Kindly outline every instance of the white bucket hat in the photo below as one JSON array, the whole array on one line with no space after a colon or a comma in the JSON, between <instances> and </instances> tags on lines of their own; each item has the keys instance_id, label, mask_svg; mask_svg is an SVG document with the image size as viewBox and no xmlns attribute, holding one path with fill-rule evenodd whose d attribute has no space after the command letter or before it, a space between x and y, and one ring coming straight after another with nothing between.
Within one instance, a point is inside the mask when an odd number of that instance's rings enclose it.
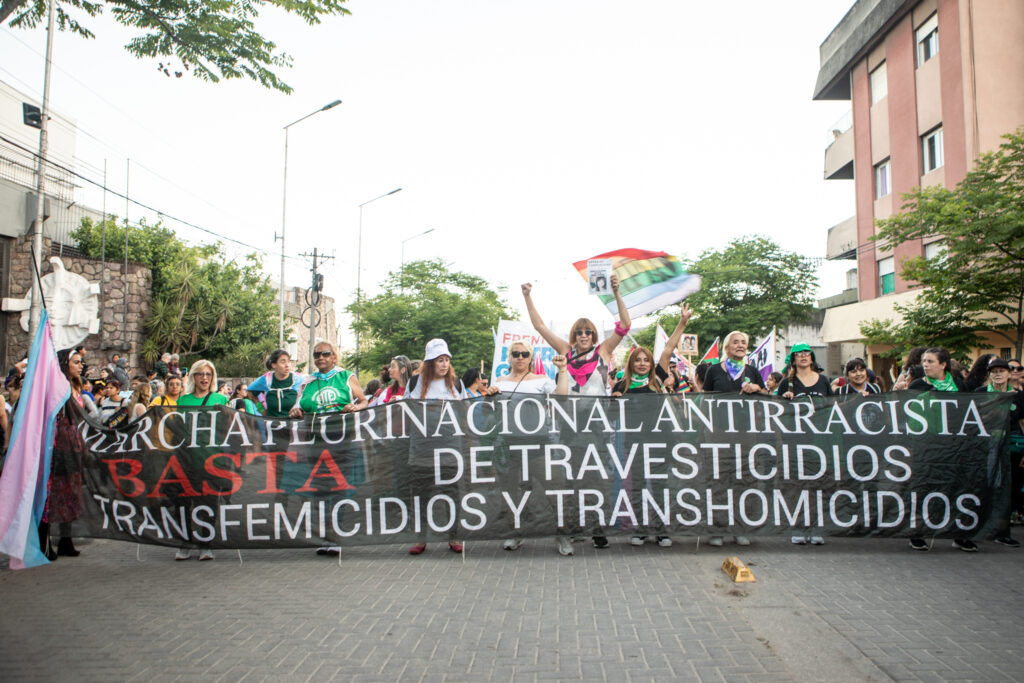
<instances>
[{"instance_id":1,"label":"white bucket hat","mask_svg":"<svg viewBox=\"0 0 1024 683\"><path fill-rule=\"evenodd\" d=\"M429 341L426 345L424 361L429 361L444 355L451 357L446 341L442 339L436 338Z\"/></svg>"}]
</instances>

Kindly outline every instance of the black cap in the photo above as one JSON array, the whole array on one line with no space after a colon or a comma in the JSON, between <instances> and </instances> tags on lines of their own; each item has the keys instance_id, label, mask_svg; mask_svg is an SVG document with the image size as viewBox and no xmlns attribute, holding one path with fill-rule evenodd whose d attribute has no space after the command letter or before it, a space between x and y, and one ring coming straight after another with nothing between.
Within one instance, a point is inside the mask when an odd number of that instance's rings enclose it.
<instances>
[{"instance_id":1,"label":"black cap","mask_svg":"<svg viewBox=\"0 0 1024 683\"><path fill-rule=\"evenodd\" d=\"M999 357L995 357L989 361L988 366L989 371L999 368L1003 368L1009 370L1010 368L1009 362Z\"/></svg>"}]
</instances>

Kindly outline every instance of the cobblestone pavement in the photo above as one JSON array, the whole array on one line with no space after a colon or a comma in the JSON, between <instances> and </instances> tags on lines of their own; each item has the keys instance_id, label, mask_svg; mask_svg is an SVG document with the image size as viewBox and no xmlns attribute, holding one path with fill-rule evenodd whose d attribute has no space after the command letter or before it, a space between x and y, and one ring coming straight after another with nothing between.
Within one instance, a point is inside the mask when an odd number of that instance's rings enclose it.
<instances>
[{"instance_id":1,"label":"cobblestone pavement","mask_svg":"<svg viewBox=\"0 0 1024 683\"><path fill-rule=\"evenodd\" d=\"M613 538L609 550L577 543L575 557L559 557L552 541L531 540L516 552L502 551L500 542L472 543L464 559L435 543L419 558L396 546L344 549L341 564L307 550L245 551L241 566L234 551L218 551L215 562L172 562L173 550L102 540L80 542L81 558L62 558L52 566L19 572L0 569L0 680L136 681L203 680L511 681L570 679L629 681L638 680L1024 680L1024 552L984 543L975 555L954 550L943 540L929 553L911 552L905 540L831 539L824 547L794 547L785 539L755 539L751 548L695 546L695 539L678 539L672 548L632 547L626 538ZM733 584L719 568L724 558L737 553L755 572L757 583Z\"/></svg>"}]
</instances>

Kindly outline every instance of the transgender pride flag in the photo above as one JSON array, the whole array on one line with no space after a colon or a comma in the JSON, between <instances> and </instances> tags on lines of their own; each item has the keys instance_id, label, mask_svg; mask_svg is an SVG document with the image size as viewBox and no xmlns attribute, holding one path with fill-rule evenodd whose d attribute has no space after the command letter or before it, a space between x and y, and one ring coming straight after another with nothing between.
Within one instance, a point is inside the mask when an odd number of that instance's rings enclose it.
<instances>
[{"instance_id":1,"label":"transgender pride flag","mask_svg":"<svg viewBox=\"0 0 1024 683\"><path fill-rule=\"evenodd\" d=\"M48 317L44 309L29 354L22 390L15 413L7 457L0 483L0 552L10 556L10 567L15 570L49 563L39 546L38 527L44 513L57 414L69 397L71 391L69 383L59 367Z\"/></svg>"},{"instance_id":2,"label":"transgender pride flag","mask_svg":"<svg viewBox=\"0 0 1024 683\"><path fill-rule=\"evenodd\" d=\"M686 273L677 258L666 253L632 249L621 249L592 257L594 259L611 259L613 263L613 273L618 276L620 293L631 318L638 318L683 300L700 289L701 276ZM619 314L613 295L597 295L615 317ZM583 278L587 280L587 259L573 264Z\"/></svg>"}]
</instances>

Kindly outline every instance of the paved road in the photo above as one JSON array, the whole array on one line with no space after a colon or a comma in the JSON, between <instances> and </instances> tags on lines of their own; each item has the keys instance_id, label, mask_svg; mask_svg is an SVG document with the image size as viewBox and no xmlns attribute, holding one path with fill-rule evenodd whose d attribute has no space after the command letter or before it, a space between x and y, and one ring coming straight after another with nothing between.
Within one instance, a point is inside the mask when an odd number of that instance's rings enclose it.
<instances>
[{"instance_id":1,"label":"paved road","mask_svg":"<svg viewBox=\"0 0 1024 683\"><path fill-rule=\"evenodd\" d=\"M107 540L83 541L81 558L63 558L50 567L18 572L0 569L0 680L136 681L195 680L515 681L569 679L602 680L802 681L813 680L1024 680L1024 552L986 543L979 554L960 553L941 540L930 553L913 553L902 540L831 539L825 547L793 547L784 539L755 539L753 547L694 548L694 539L678 540L673 548L633 547L618 537L606 551L577 543L575 558L558 557L553 542L529 541L519 552L505 552L497 542L472 544L464 560L437 543L417 559L395 546L345 549L342 562L314 556L312 550L247 551L240 566L236 555L222 550L214 562L173 562L168 549L136 546ZM733 584L719 568L724 557L738 553L756 573L757 584Z\"/></svg>"}]
</instances>

